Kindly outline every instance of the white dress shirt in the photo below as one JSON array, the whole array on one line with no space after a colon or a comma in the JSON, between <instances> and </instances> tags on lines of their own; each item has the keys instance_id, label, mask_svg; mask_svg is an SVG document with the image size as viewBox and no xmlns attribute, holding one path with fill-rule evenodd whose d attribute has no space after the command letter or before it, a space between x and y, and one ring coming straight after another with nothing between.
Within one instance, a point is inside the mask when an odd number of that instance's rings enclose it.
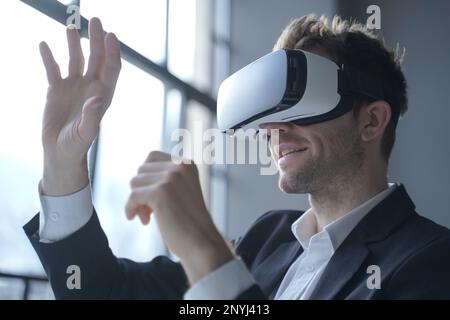
<instances>
[{"instance_id":1,"label":"white dress shirt","mask_svg":"<svg viewBox=\"0 0 450 320\"><path fill-rule=\"evenodd\" d=\"M351 211L345 215L329 224L320 232L316 233L317 227L316 219L310 209L292 224L292 232L303 247L304 251L291 266L284 277L274 299L308 299L330 259L339 246L353 229L366 214L394 190L396 184L390 183L388 188ZM69 236L84 226L90 219L93 213L90 185L73 194L55 197L43 195L39 186L41 204L39 233L41 242L53 242L61 240ZM183 298L187 300L204 299L227 300L235 298L253 285L255 281L243 262L239 259L235 259L226 263L198 281L185 294Z\"/></svg>"},{"instance_id":2,"label":"white dress shirt","mask_svg":"<svg viewBox=\"0 0 450 320\"><path fill-rule=\"evenodd\" d=\"M39 192L41 208L39 219L40 222L39 229L40 242L50 243L64 239L83 227L90 219L93 213L93 208L90 184L79 191L69 195L59 196L44 196L39 182Z\"/></svg>"},{"instance_id":3,"label":"white dress shirt","mask_svg":"<svg viewBox=\"0 0 450 320\"><path fill-rule=\"evenodd\" d=\"M337 249L356 226L372 209L395 189L396 185L391 183L388 188L352 210L343 216L325 226L322 231L317 232L317 221L311 209L306 212L297 220L292 225L292 231L294 235L300 243L304 251L289 268L274 298L283 300L308 299L315 288L323 272L334 253Z\"/></svg>"}]
</instances>

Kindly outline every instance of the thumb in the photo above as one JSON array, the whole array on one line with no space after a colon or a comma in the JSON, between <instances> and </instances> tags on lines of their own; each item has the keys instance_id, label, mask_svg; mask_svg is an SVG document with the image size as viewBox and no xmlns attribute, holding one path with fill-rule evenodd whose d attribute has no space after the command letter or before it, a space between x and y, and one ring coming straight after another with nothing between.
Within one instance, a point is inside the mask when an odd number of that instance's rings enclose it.
<instances>
[{"instance_id":1,"label":"thumb","mask_svg":"<svg viewBox=\"0 0 450 320\"><path fill-rule=\"evenodd\" d=\"M102 118L106 110L105 104L102 98L98 96L94 96L87 99L83 106L82 111L81 117L78 130L80 137L85 143L91 144L96 137L99 131L99 125Z\"/></svg>"}]
</instances>

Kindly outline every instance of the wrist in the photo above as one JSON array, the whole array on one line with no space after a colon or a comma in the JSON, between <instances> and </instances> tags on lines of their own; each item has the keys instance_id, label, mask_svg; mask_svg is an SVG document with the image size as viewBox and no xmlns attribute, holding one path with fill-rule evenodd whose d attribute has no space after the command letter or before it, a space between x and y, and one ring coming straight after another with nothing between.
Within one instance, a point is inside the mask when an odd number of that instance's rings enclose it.
<instances>
[{"instance_id":1,"label":"wrist","mask_svg":"<svg viewBox=\"0 0 450 320\"><path fill-rule=\"evenodd\" d=\"M60 196L74 193L84 188L89 182L89 177L87 164L87 160L76 162L68 162L56 161L53 159L44 159L44 165L43 176L41 182L41 189L44 195L55 196Z\"/></svg>"},{"instance_id":2,"label":"wrist","mask_svg":"<svg viewBox=\"0 0 450 320\"><path fill-rule=\"evenodd\" d=\"M206 245L198 246L188 256L181 258L181 263L187 275L190 285L192 285L210 273L219 268L226 263L236 258L236 256L231 248L222 237L220 240L214 243L210 242Z\"/></svg>"}]
</instances>

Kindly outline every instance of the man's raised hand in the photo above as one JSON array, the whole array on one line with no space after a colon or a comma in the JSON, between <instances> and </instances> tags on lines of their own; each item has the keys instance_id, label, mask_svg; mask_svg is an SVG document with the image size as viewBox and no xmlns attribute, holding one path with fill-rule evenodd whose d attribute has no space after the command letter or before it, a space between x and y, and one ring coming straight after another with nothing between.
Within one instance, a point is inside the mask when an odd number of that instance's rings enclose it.
<instances>
[{"instance_id":1,"label":"man's raised hand","mask_svg":"<svg viewBox=\"0 0 450 320\"><path fill-rule=\"evenodd\" d=\"M40 51L47 75L49 85L43 119L42 138L44 150L44 176L42 180L42 189L45 194L52 195L59 195L72 193L87 185L87 151L98 133L100 122L111 102L121 67L120 52L120 44L115 35L111 33L105 35L100 20L96 18L92 18L89 23L90 53L87 70L84 75L84 58L81 46L79 32L72 26L67 27L67 38L69 50L69 58L68 75L65 79L61 77L60 69L52 54L51 50L45 42L40 43Z\"/></svg>"}]
</instances>

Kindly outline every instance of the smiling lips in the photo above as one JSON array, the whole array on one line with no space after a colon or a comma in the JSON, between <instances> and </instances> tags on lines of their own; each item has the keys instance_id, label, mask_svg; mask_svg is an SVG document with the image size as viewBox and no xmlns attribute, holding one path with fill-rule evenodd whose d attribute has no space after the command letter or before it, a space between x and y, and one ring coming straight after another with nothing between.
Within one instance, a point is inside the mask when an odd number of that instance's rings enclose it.
<instances>
[{"instance_id":1,"label":"smiling lips","mask_svg":"<svg viewBox=\"0 0 450 320\"><path fill-rule=\"evenodd\" d=\"M308 148L304 147L301 147L297 145L289 144L280 144L278 149L278 153L277 155L279 159L281 159L286 156L293 153L305 151Z\"/></svg>"},{"instance_id":2,"label":"smiling lips","mask_svg":"<svg viewBox=\"0 0 450 320\"><path fill-rule=\"evenodd\" d=\"M281 153L280 158L282 158L287 155L290 154L297 152L305 151L307 149L305 148L299 148L301 149L296 149L286 150L282 152Z\"/></svg>"}]
</instances>

